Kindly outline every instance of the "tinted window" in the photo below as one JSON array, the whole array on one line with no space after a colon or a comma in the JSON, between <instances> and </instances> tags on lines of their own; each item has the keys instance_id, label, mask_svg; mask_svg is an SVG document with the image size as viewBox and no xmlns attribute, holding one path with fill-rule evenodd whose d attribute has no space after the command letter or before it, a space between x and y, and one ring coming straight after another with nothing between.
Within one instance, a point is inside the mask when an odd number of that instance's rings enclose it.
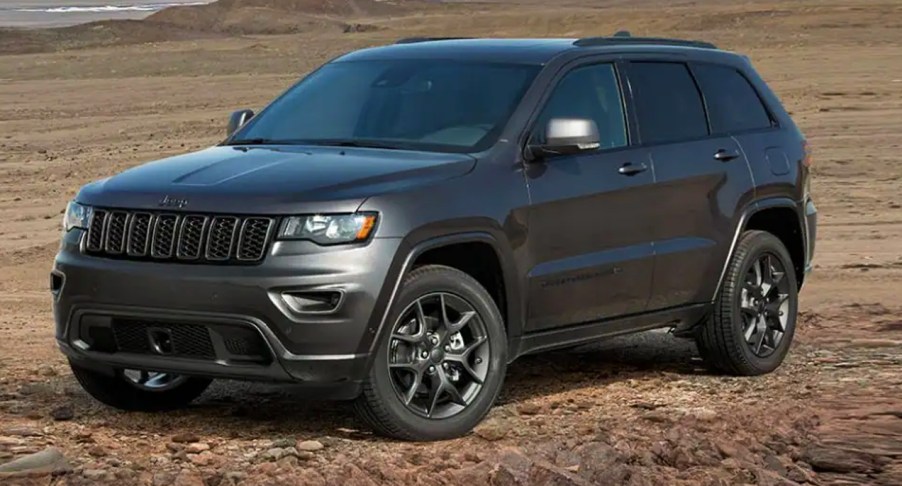
<instances>
[{"instance_id":1,"label":"tinted window","mask_svg":"<svg viewBox=\"0 0 902 486\"><path fill-rule=\"evenodd\" d=\"M684 64L674 63L631 63L629 73L630 83L635 101L641 139L643 143L658 143L671 142L705 136L708 132L704 109L700 95L688 69Z\"/></svg>"},{"instance_id":2,"label":"tinted window","mask_svg":"<svg viewBox=\"0 0 902 486\"><path fill-rule=\"evenodd\" d=\"M771 126L771 119L757 94L746 78L734 69L728 67L709 65L694 65L693 70L706 100L712 131L719 133L733 132L767 127Z\"/></svg>"},{"instance_id":3,"label":"tinted window","mask_svg":"<svg viewBox=\"0 0 902 486\"><path fill-rule=\"evenodd\" d=\"M380 60L341 62L327 64L290 89L234 136L234 140L262 139L276 143L338 144L351 142L412 149L463 152L484 149L493 144L537 72L538 66L461 62L442 60Z\"/></svg>"},{"instance_id":4,"label":"tinted window","mask_svg":"<svg viewBox=\"0 0 902 486\"><path fill-rule=\"evenodd\" d=\"M624 114L616 73L611 64L601 64L578 68L567 74L555 88L542 111L535 128L534 140L541 143L548 123L552 118L581 118L594 120L598 126L602 148L613 148L627 145L627 138Z\"/></svg>"}]
</instances>

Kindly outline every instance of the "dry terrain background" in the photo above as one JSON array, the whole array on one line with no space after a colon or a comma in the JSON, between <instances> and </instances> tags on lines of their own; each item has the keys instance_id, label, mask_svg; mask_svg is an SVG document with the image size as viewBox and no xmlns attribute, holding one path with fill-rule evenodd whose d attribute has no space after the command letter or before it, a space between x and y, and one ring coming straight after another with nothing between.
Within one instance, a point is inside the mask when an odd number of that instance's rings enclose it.
<instances>
[{"instance_id":1,"label":"dry terrain background","mask_svg":"<svg viewBox=\"0 0 902 486\"><path fill-rule=\"evenodd\" d=\"M308 484L792 484L796 483L902 485L902 173L902 2L885 0L835 1L523 1L513 8L504 1L455 3L348 0L223 0L215 5L169 9L142 21L105 22L56 30L0 30L0 415L0 463L53 445L64 452L72 470L65 474L0 479L3 484L153 484L157 485ZM288 387L219 382L189 410L164 415L126 414L99 405L78 388L53 341L48 275L57 246L61 212L80 185L152 159L197 149L219 142L228 113L240 107L259 108L313 67L340 53L410 35L573 36L608 34L626 28L637 34L702 38L750 56L806 133L815 151L813 188L821 218L815 269L804 288L796 343L785 365L773 375L751 379L715 376L703 371L693 344L656 333L522 359L513 364L500 402L472 436L432 445L398 443L375 437L358 424L347 405L315 402Z\"/></svg>"}]
</instances>

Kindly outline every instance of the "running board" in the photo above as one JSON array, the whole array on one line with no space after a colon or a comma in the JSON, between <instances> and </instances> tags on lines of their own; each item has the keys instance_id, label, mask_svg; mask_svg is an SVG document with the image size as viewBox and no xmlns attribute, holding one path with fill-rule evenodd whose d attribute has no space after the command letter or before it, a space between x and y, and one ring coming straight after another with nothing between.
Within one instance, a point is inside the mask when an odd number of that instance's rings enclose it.
<instances>
[{"instance_id":1,"label":"running board","mask_svg":"<svg viewBox=\"0 0 902 486\"><path fill-rule=\"evenodd\" d=\"M709 308L711 304L696 304L653 312L583 324L562 328L536 332L525 334L520 338L519 347L516 357L557 348L569 347L592 342L605 338L662 328L674 328L678 333L692 327L700 321Z\"/></svg>"}]
</instances>

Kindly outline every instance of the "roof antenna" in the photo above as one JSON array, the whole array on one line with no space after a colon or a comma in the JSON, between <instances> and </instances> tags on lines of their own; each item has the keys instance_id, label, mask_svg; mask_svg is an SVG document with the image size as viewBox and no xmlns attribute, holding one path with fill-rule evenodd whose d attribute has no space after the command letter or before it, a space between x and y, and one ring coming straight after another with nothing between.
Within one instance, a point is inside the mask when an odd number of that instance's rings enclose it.
<instances>
[{"instance_id":1,"label":"roof antenna","mask_svg":"<svg viewBox=\"0 0 902 486\"><path fill-rule=\"evenodd\" d=\"M626 30L622 30L617 32L613 35L613 37L618 38L627 38L632 37L631 33Z\"/></svg>"}]
</instances>

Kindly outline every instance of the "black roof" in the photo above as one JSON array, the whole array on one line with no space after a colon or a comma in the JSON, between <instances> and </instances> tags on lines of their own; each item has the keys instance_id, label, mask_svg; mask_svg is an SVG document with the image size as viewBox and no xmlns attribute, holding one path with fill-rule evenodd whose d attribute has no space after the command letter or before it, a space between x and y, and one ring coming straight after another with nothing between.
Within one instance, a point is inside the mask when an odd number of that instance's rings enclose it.
<instances>
[{"instance_id":1,"label":"black roof","mask_svg":"<svg viewBox=\"0 0 902 486\"><path fill-rule=\"evenodd\" d=\"M532 64L544 64L559 55L568 52L650 52L703 51L723 53L713 45L705 42L657 38L621 37L595 37L582 39L564 38L510 39L484 38L475 39L465 38L415 38L403 39L392 45L364 49L350 53L337 60L345 61L388 59L451 59Z\"/></svg>"}]
</instances>

